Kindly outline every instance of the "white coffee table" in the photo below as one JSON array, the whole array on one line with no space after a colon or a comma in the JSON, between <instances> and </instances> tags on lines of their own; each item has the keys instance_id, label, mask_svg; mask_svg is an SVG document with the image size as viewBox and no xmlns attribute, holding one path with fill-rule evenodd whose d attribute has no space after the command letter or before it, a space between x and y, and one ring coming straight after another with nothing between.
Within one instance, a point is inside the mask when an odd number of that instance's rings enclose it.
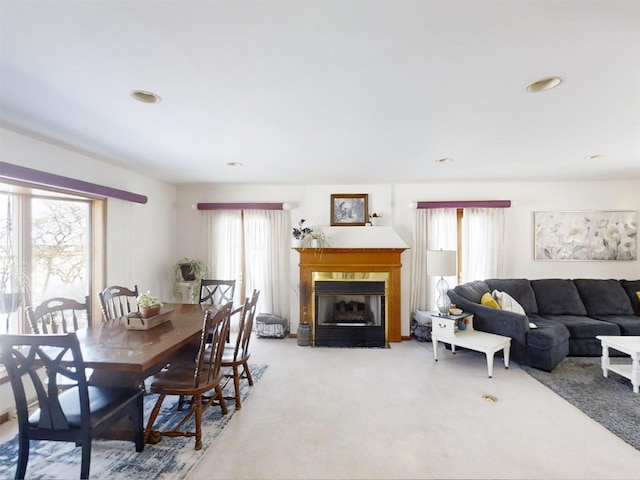
<instances>
[{"instance_id":1,"label":"white coffee table","mask_svg":"<svg viewBox=\"0 0 640 480\"><path fill-rule=\"evenodd\" d=\"M457 346L480 352L485 353L489 378L491 378L493 373L493 360L496 352L503 350L504 362L505 368L509 368L509 359L511 338L499 335L473 330L473 316L469 314L461 314L449 318L432 315L432 337L434 361L438 360L437 352L438 348L438 342L447 343L451 345L451 350L455 355L455 347ZM457 326L460 320L466 320L465 330L460 330Z\"/></svg>"},{"instance_id":2,"label":"white coffee table","mask_svg":"<svg viewBox=\"0 0 640 480\"><path fill-rule=\"evenodd\" d=\"M601 365L604 377L608 377L608 372L612 371L630 380L632 384L634 393L640 393L640 368L639 364L640 350L640 336L608 336L600 335L595 337L601 341L602 349ZM628 354L631 358L631 364L610 364L609 348L612 348L623 353Z\"/></svg>"}]
</instances>

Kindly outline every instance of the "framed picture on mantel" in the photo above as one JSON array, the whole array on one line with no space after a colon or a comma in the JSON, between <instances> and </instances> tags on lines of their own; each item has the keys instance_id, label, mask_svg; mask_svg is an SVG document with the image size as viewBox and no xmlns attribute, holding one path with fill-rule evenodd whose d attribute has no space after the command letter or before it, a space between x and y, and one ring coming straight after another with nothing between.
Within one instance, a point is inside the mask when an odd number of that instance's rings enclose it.
<instances>
[{"instance_id":1,"label":"framed picture on mantel","mask_svg":"<svg viewBox=\"0 0 640 480\"><path fill-rule=\"evenodd\" d=\"M364 226L368 219L368 194L331 194L331 226Z\"/></svg>"}]
</instances>

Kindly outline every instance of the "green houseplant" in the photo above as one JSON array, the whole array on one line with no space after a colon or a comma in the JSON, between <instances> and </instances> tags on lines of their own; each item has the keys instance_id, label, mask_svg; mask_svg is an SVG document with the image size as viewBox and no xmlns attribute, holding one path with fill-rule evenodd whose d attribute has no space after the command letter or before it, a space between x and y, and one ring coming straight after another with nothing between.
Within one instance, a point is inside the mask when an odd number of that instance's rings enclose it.
<instances>
[{"instance_id":1,"label":"green houseplant","mask_svg":"<svg viewBox=\"0 0 640 480\"><path fill-rule=\"evenodd\" d=\"M192 260L185 257L178 261L173 267L174 273L174 282L172 291L172 295L177 299L182 300L182 293L180 288L180 284L186 282L194 282L194 284L199 284L201 280L207 276L209 272L209 266L204 262L200 260ZM190 288L191 301L197 301L199 297L199 292L197 288Z\"/></svg>"},{"instance_id":2,"label":"green houseplant","mask_svg":"<svg viewBox=\"0 0 640 480\"><path fill-rule=\"evenodd\" d=\"M147 292L138 296L136 299L136 302L139 308L140 314L143 318L149 318L159 314L160 310L163 305L158 298L150 294L148 289Z\"/></svg>"}]
</instances>

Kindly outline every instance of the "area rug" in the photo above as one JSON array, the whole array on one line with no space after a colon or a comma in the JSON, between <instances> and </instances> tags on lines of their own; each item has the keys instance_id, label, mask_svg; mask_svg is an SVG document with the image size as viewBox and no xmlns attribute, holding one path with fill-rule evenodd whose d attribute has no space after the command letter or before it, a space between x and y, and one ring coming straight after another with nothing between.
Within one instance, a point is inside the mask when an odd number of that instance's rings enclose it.
<instances>
[{"instance_id":1,"label":"area rug","mask_svg":"<svg viewBox=\"0 0 640 480\"><path fill-rule=\"evenodd\" d=\"M600 357L595 358L583 357L566 357L551 373L525 366L521 367L536 379L629 444L640 451L640 394L633 393L631 381L613 372L609 372L608 377L603 377ZM611 363L629 363L631 359L627 358L611 358Z\"/></svg>"},{"instance_id":2,"label":"area rug","mask_svg":"<svg viewBox=\"0 0 640 480\"><path fill-rule=\"evenodd\" d=\"M143 452L136 453L133 442L102 440L93 440L92 447L90 478L95 479L154 479L175 480L185 478L224 429L235 413L235 401L227 401L229 413L223 416L220 408L213 405L204 412L202 425L203 435L203 448L199 451L194 450L195 438L173 438L163 437L159 444L145 446ZM79 478L81 450L70 443L37 441L32 441L26 475L30 479L70 479ZM18 452L17 437L10 441L0 444L0 479L14 479ZM176 410L177 397L167 397L155 425L159 430L177 424L184 414ZM241 397L244 401L267 369L267 365L250 365L255 385L251 388L246 380L241 381ZM144 404L146 422L157 398L155 395L147 395ZM233 394L233 382L229 382L225 390L225 396Z\"/></svg>"}]
</instances>

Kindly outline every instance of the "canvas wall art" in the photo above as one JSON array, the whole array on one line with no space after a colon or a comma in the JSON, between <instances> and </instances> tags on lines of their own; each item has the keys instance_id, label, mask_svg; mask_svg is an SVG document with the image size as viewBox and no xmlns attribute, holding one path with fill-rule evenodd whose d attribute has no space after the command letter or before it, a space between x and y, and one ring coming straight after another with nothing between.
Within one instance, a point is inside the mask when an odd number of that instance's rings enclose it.
<instances>
[{"instance_id":1,"label":"canvas wall art","mask_svg":"<svg viewBox=\"0 0 640 480\"><path fill-rule=\"evenodd\" d=\"M636 211L588 211L586 212L534 212L535 244L535 260L576 260L580 261L603 260L637 260L637 219L638 215Z\"/></svg>"}]
</instances>

